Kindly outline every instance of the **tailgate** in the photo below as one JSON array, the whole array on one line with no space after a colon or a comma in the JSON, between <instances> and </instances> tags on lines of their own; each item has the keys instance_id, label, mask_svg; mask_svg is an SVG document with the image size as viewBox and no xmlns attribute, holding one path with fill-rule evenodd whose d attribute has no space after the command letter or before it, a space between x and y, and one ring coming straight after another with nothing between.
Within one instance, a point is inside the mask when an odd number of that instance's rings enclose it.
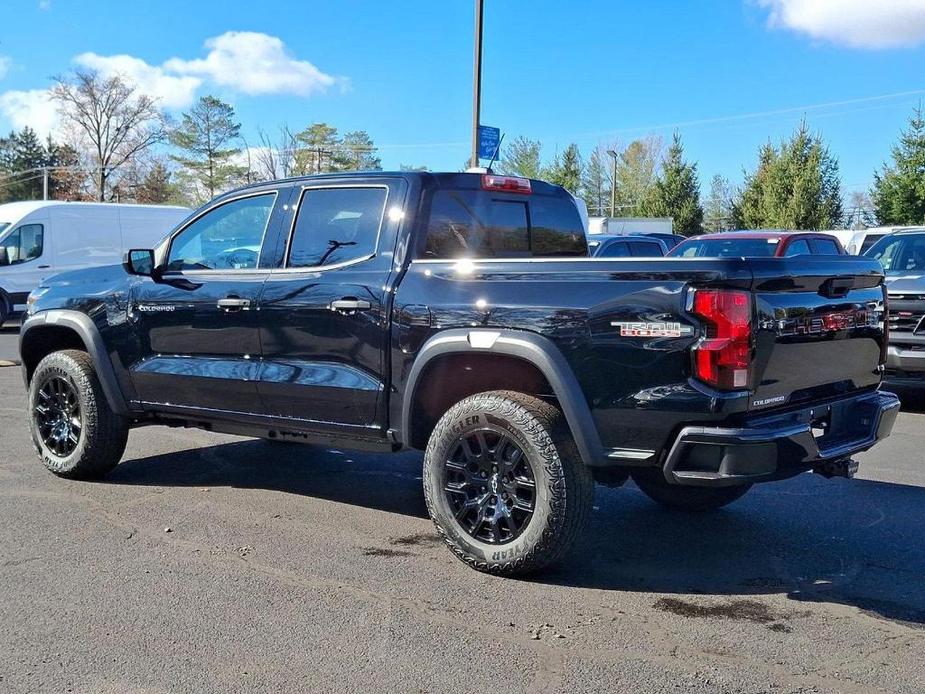
<instances>
[{"instance_id":1,"label":"tailgate","mask_svg":"<svg viewBox=\"0 0 925 694\"><path fill-rule=\"evenodd\" d=\"M885 354L883 273L878 261L852 256L798 256L784 259L749 259L754 278L752 288L756 301L755 354L751 377L753 392L749 405L750 409L760 409L836 396L856 390L875 386L879 383Z\"/></svg>"}]
</instances>

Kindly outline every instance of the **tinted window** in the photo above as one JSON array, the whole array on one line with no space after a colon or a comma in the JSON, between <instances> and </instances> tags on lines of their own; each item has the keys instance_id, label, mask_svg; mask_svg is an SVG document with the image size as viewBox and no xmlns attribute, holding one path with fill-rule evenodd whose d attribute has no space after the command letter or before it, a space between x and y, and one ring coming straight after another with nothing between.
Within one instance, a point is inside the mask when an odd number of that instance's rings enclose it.
<instances>
[{"instance_id":1,"label":"tinted window","mask_svg":"<svg viewBox=\"0 0 925 694\"><path fill-rule=\"evenodd\" d=\"M925 271L925 234L921 235L916 234L891 237L876 245L867 256L879 260L888 273L921 272Z\"/></svg>"},{"instance_id":2,"label":"tinted window","mask_svg":"<svg viewBox=\"0 0 925 694\"><path fill-rule=\"evenodd\" d=\"M42 224L27 224L21 226L13 231L3 240L2 245L6 252L6 260L8 264L19 264L42 256L44 236Z\"/></svg>"},{"instance_id":3,"label":"tinted window","mask_svg":"<svg viewBox=\"0 0 925 694\"><path fill-rule=\"evenodd\" d=\"M275 199L275 192L230 201L207 212L180 232L172 241L168 261L168 269L172 271L188 270L219 269L227 270L256 268L264 234Z\"/></svg>"},{"instance_id":4,"label":"tinted window","mask_svg":"<svg viewBox=\"0 0 925 694\"><path fill-rule=\"evenodd\" d=\"M630 257L631 253L627 242L617 241L604 245L602 249L596 254L596 257Z\"/></svg>"},{"instance_id":5,"label":"tinted window","mask_svg":"<svg viewBox=\"0 0 925 694\"><path fill-rule=\"evenodd\" d=\"M384 187L347 187L311 189L304 191L298 211L295 227L290 245L288 267L314 267L338 264L368 257L375 253L379 230L388 192Z\"/></svg>"},{"instance_id":6,"label":"tinted window","mask_svg":"<svg viewBox=\"0 0 925 694\"><path fill-rule=\"evenodd\" d=\"M587 256L587 250L582 223L575 206L567 199L548 196L531 196L503 197L481 190L440 190L433 195L423 258Z\"/></svg>"},{"instance_id":7,"label":"tinted window","mask_svg":"<svg viewBox=\"0 0 925 694\"><path fill-rule=\"evenodd\" d=\"M858 253L863 254L875 244L879 240L885 235L881 234L867 234L864 239Z\"/></svg>"},{"instance_id":8,"label":"tinted window","mask_svg":"<svg viewBox=\"0 0 925 694\"><path fill-rule=\"evenodd\" d=\"M789 257L801 255L806 255L810 254L809 245L805 239L797 239L788 244L786 248L786 256Z\"/></svg>"},{"instance_id":9,"label":"tinted window","mask_svg":"<svg viewBox=\"0 0 925 694\"><path fill-rule=\"evenodd\" d=\"M688 240L672 249L670 256L691 257L766 257L774 255L778 244L778 239L763 239L731 238L727 239L716 238L703 240Z\"/></svg>"},{"instance_id":10,"label":"tinted window","mask_svg":"<svg viewBox=\"0 0 925 694\"><path fill-rule=\"evenodd\" d=\"M630 242L630 247L633 256L640 257L659 257L663 255L661 244L648 242L637 241L635 242Z\"/></svg>"},{"instance_id":11,"label":"tinted window","mask_svg":"<svg viewBox=\"0 0 925 694\"><path fill-rule=\"evenodd\" d=\"M840 251L836 241L828 239L821 239L817 238L812 241L814 249L814 253L825 255L841 255Z\"/></svg>"}]
</instances>

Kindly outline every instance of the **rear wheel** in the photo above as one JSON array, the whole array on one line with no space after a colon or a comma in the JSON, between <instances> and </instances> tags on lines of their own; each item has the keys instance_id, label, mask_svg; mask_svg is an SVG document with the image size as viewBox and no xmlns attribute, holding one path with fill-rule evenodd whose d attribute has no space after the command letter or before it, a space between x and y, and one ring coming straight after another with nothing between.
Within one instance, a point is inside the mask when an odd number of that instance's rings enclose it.
<instances>
[{"instance_id":1,"label":"rear wheel","mask_svg":"<svg viewBox=\"0 0 925 694\"><path fill-rule=\"evenodd\" d=\"M637 486L651 499L671 509L692 512L703 512L715 510L733 502L740 498L751 488L751 484L722 487L695 487L670 484L664 477L660 469L633 472L633 479Z\"/></svg>"},{"instance_id":2,"label":"rear wheel","mask_svg":"<svg viewBox=\"0 0 925 694\"><path fill-rule=\"evenodd\" d=\"M423 478L427 508L438 530L456 556L477 570L508 575L530 573L564 558L589 523L593 494L593 481L589 470L582 463L561 411L536 397L508 391L493 391L470 396L450 408L438 422L430 438L425 455Z\"/></svg>"},{"instance_id":3,"label":"rear wheel","mask_svg":"<svg viewBox=\"0 0 925 694\"><path fill-rule=\"evenodd\" d=\"M89 356L84 352L75 349L51 353L38 364L29 387L30 425L34 445L44 465L54 474L64 477L82 479L95 479L104 476L119 462L127 443L128 421L111 410L105 397Z\"/></svg>"}]
</instances>

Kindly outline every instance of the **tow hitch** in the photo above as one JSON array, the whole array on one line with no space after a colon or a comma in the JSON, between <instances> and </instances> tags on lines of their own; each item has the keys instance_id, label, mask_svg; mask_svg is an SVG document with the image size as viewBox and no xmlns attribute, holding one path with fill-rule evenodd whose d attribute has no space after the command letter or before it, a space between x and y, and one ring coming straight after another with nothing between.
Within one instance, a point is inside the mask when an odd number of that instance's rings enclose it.
<instances>
[{"instance_id":1,"label":"tow hitch","mask_svg":"<svg viewBox=\"0 0 925 694\"><path fill-rule=\"evenodd\" d=\"M813 472L827 478L842 477L849 479L853 478L859 469L859 463L855 460L848 458L841 459L823 462L813 468Z\"/></svg>"}]
</instances>

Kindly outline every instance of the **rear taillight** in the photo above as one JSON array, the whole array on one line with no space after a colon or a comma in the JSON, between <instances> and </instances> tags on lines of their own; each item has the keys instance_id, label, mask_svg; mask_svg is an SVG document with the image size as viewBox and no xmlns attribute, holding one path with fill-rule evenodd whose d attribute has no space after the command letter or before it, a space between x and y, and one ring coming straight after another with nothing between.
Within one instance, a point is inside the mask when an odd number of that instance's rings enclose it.
<instances>
[{"instance_id":1,"label":"rear taillight","mask_svg":"<svg viewBox=\"0 0 925 694\"><path fill-rule=\"evenodd\" d=\"M693 365L695 378L719 389L740 389L748 386L751 357L751 298L748 292L737 290L713 289L696 289L693 297L692 312L701 319L704 327L704 337L693 350Z\"/></svg>"},{"instance_id":2,"label":"rear taillight","mask_svg":"<svg viewBox=\"0 0 925 694\"><path fill-rule=\"evenodd\" d=\"M486 190L491 190L527 194L531 194L532 190L530 180L526 178L488 174L483 174L481 178L481 187Z\"/></svg>"}]
</instances>

